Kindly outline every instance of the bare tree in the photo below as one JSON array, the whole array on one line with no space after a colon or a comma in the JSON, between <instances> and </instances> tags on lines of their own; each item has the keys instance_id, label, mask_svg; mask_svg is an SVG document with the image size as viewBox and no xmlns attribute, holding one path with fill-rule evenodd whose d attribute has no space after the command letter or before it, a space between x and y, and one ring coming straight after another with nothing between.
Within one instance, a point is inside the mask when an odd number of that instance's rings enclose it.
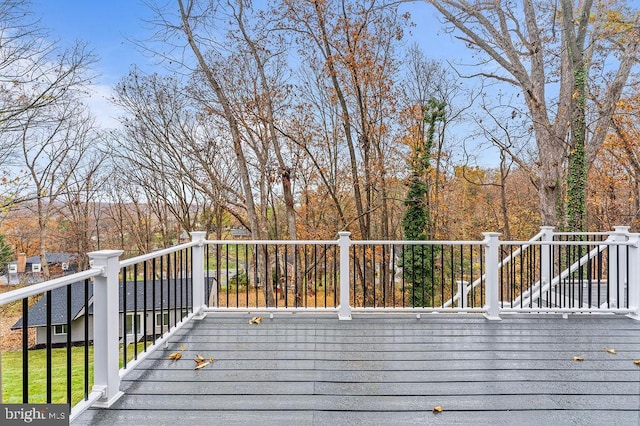
<instances>
[{"instance_id":1,"label":"bare tree","mask_svg":"<svg viewBox=\"0 0 640 426\"><path fill-rule=\"evenodd\" d=\"M105 171L106 167L107 151L99 149L103 139L96 133L94 136L89 136L87 153L80 160L76 167L70 170L70 176L65 191L61 193L60 200L63 204L60 210L68 225L64 237L68 242L67 247L73 247L77 256L78 270L85 270L88 265L87 253L94 248L93 237L97 240L99 236L94 233L97 220L100 216L100 199L102 188L109 176Z\"/></svg>"},{"instance_id":2,"label":"bare tree","mask_svg":"<svg viewBox=\"0 0 640 426\"><path fill-rule=\"evenodd\" d=\"M48 280L49 272L46 260L49 220L59 210L58 202L62 194L67 192L70 181L86 155L94 124L92 118L86 114L86 109L75 98L59 105L53 105L45 109L30 110L20 119L21 131L14 134L16 144L20 147L23 165L28 172L30 181L29 188L31 197L35 199L33 206L38 222L39 238L39 250L44 275Z\"/></svg>"},{"instance_id":3,"label":"bare tree","mask_svg":"<svg viewBox=\"0 0 640 426\"><path fill-rule=\"evenodd\" d=\"M121 119L125 129L116 142L116 155L122 159L123 171L137 185L144 190L149 206L161 222L166 222L167 215L172 215L179 222L181 230L190 231L202 225L220 224L221 215L227 204L225 197L234 180L228 167L216 167L228 163L226 149L218 143L197 113L188 94L189 90L181 85L175 76L144 75L136 68L117 85L117 95L113 102L122 108L125 114ZM163 241L168 240L169 230L162 229Z\"/></svg>"},{"instance_id":4,"label":"bare tree","mask_svg":"<svg viewBox=\"0 0 640 426\"><path fill-rule=\"evenodd\" d=\"M23 132L26 121L33 128L36 120L41 120L44 115L50 114L51 109L64 102L92 76L86 72L95 59L82 43L77 43L69 49L62 49L59 43L51 40L48 34L29 10L29 0L7 0L0 2L0 176L3 195L0 199L0 208L15 206L25 201L33 200L34 194L25 190L30 177L23 173L22 154L16 141L16 134Z\"/></svg>"},{"instance_id":5,"label":"bare tree","mask_svg":"<svg viewBox=\"0 0 640 426\"><path fill-rule=\"evenodd\" d=\"M374 232L374 219L379 219L377 232L383 239L389 236L389 215L387 175L391 162L389 158L397 152L392 148L391 123L396 97L393 79L398 67L395 57L395 49L403 34L402 30L405 22L390 2L362 2L358 3L342 0L324 2L311 0L307 1L283 1L279 8L282 18L282 30L291 31L298 41L304 66L318 75L321 86L338 109L338 120L326 130L344 138L343 146L348 156L349 179L352 186L355 217L361 238L368 239Z\"/></svg>"},{"instance_id":6,"label":"bare tree","mask_svg":"<svg viewBox=\"0 0 640 426\"><path fill-rule=\"evenodd\" d=\"M444 0L430 2L458 32L456 36L470 48L484 54L480 71L472 75L510 84L520 90L528 111L537 146L537 160L531 169L539 195L543 225L555 225L563 222L562 202L569 167L583 179L588 163L601 145L608 130L615 107L638 56L640 39L638 35L640 15L636 9L616 9L603 1L585 1L575 10L572 0L561 0L557 2L526 0L522 2L469 2L465 0ZM585 197L579 183L571 189L570 197ZM578 157L584 153L582 166ZM611 31L615 26L617 35ZM629 12L626 17L622 10Z\"/></svg>"}]
</instances>

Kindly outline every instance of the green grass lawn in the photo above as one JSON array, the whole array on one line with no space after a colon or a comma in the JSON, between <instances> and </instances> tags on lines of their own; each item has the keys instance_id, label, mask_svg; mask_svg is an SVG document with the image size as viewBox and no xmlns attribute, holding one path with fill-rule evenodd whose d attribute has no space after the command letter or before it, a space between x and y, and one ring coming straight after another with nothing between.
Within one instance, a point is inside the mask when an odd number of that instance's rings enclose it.
<instances>
[{"instance_id":1,"label":"green grass lawn","mask_svg":"<svg viewBox=\"0 0 640 426\"><path fill-rule=\"evenodd\" d=\"M2 354L2 379L3 403L23 403L22 384L22 351L9 351ZM28 350L29 386L29 403L46 403L46 349ZM52 349L52 403L67 403L67 348ZM72 347L72 406L84 398L84 347ZM89 346L89 391L93 384L93 346Z\"/></svg>"},{"instance_id":2,"label":"green grass lawn","mask_svg":"<svg viewBox=\"0 0 640 426\"><path fill-rule=\"evenodd\" d=\"M23 403L22 394L22 351L4 351L2 355L2 382L3 404ZM46 403L46 349L28 350L29 384L29 403ZM57 348L52 350L52 403L63 404L67 402L67 348ZM71 370L72 394L72 406L84 398L84 346L72 347L72 366ZM88 391L90 392L93 386L93 346L89 346L89 382ZM133 345L128 345L127 352L127 358L132 359L134 352ZM143 343L138 343L138 356L143 352ZM122 368L122 349L120 355L120 365Z\"/></svg>"}]
</instances>

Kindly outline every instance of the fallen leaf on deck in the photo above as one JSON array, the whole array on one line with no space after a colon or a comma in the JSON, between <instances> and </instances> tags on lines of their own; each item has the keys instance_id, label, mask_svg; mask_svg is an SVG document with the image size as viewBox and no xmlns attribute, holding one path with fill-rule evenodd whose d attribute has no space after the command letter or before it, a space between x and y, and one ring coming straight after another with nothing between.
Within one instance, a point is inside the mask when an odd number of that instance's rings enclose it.
<instances>
[{"instance_id":1,"label":"fallen leaf on deck","mask_svg":"<svg viewBox=\"0 0 640 426\"><path fill-rule=\"evenodd\" d=\"M209 358L211 363L212 361L213 363L214 359L212 356Z\"/></svg>"},{"instance_id":2,"label":"fallen leaf on deck","mask_svg":"<svg viewBox=\"0 0 640 426\"><path fill-rule=\"evenodd\" d=\"M168 357L168 359L176 361L180 359L182 355L180 352L173 352L175 353L171 353Z\"/></svg>"},{"instance_id":3,"label":"fallen leaf on deck","mask_svg":"<svg viewBox=\"0 0 640 426\"><path fill-rule=\"evenodd\" d=\"M204 362L197 363L199 364L195 367L195 370L201 369L210 364L210 362L208 361L204 361Z\"/></svg>"},{"instance_id":4,"label":"fallen leaf on deck","mask_svg":"<svg viewBox=\"0 0 640 426\"><path fill-rule=\"evenodd\" d=\"M609 353L612 354L617 354L616 350L613 348L603 348L604 351Z\"/></svg>"},{"instance_id":5,"label":"fallen leaf on deck","mask_svg":"<svg viewBox=\"0 0 640 426\"><path fill-rule=\"evenodd\" d=\"M633 361L635 365L640 365L640 360L635 360Z\"/></svg>"},{"instance_id":6,"label":"fallen leaf on deck","mask_svg":"<svg viewBox=\"0 0 640 426\"><path fill-rule=\"evenodd\" d=\"M584 361L584 358L583 357L575 356L571 359L573 359L573 361Z\"/></svg>"},{"instance_id":7,"label":"fallen leaf on deck","mask_svg":"<svg viewBox=\"0 0 640 426\"><path fill-rule=\"evenodd\" d=\"M184 346L181 345L180 348L181 351L184 351Z\"/></svg>"},{"instance_id":8,"label":"fallen leaf on deck","mask_svg":"<svg viewBox=\"0 0 640 426\"><path fill-rule=\"evenodd\" d=\"M260 324L263 318L260 316L256 317L253 317L249 322L249 324Z\"/></svg>"},{"instance_id":9,"label":"fallen leaf on deck","mask_svg":"<svg viewBox=\"0 0 640 426\"><path fill-rule=\"evenodd\" d=\"M196 355L196 359L200 360L204 360L205 359L202 355L198 354Z\"/></svg>"},{"instance_id":10,"label":"fallen leaf on deck","mask_svg":"<svg viewBox=\"0 0 640 426\"><path fill-rule=\"evenodd\" d=\"M433 413L438 413L443 412L443 408L440 406L435 406L432 410Z\"/></svg>"}]
</instances>

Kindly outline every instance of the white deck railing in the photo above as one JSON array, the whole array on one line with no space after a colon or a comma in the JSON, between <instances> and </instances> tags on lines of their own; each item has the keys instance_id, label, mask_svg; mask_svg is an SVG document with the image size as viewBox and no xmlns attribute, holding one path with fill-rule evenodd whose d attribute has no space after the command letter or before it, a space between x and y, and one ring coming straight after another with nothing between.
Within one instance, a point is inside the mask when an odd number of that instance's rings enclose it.
<instances>
[{"instance_id":1,"label":"white deck railing","mask_svg":"<svg viewBox=\"0 0 640 426\"><path fill-rule=\"evenodd\" d=\"M186 307L189 312L156 340L152 347L160 345L188 321L200 319L211 311L272 312L334 312L340 320L351 320L352 313L389 311L410 313L453 312L483 313L489 320L499 320L504 313L531 312L576 313L580 312L628 314L635 319L640 318L640 234L628 232L628 228L616 228L605 241L589 241L588 235L580 236L580 241L554 241L553 229L545 227L533 240L520 242L499 241L499 233L486 233L481 241L353 241L348 232L341 232L337 240L315 241L207 240L204 232L192 232L192 242L121 261L121 250L104 250L90 253L91 270L1 294L0 306L88 279L93 279L94 383L88 398L74 407L71 414L73 419L91 404L111 406L120 396L120 379L146 356L141 354L122 371L119 367L119 347L123 330L120 285L128 279L121 271L137 265L144 265L143 281L145 289L157 281L148 279L147 265L166 256L176 262L176 253L187 250L190 254L173 273L175 285L179 279L188 281ZM622 294L624 300L613 300L608 292L608 303L573 303L580 291L573 279L575 274L590 273L591 261L595 257L600 264L593 282ZM569 262L554 255L577 246L580 257ZM510 249L509 255L501 256L501 249ZM547 302L554 297L561 302L553 304ZM166 273L160 268L160 282Z\"/></svg>"}]
</instances>

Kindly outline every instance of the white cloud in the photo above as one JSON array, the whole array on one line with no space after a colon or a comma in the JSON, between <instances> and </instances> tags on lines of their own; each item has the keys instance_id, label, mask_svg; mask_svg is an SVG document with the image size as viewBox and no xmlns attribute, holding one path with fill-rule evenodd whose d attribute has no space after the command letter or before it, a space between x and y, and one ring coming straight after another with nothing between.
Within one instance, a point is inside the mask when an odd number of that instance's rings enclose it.
<instances>
[{"instance_id":1,"label":"white cloud","mask_svg":"<svg viewBox=\"0 0 640 426\"><path fill-rule=\"evenodd\" d=\"M104 129L112 128L113 129L122 127L117 118L123 114L117 106L110 102L113 95L113 90L112 86L97 84L95 84L89 87L89 93L84 103L90 108L92 114L95 118L98 126Z\"/></svg>"}]
</instances>

